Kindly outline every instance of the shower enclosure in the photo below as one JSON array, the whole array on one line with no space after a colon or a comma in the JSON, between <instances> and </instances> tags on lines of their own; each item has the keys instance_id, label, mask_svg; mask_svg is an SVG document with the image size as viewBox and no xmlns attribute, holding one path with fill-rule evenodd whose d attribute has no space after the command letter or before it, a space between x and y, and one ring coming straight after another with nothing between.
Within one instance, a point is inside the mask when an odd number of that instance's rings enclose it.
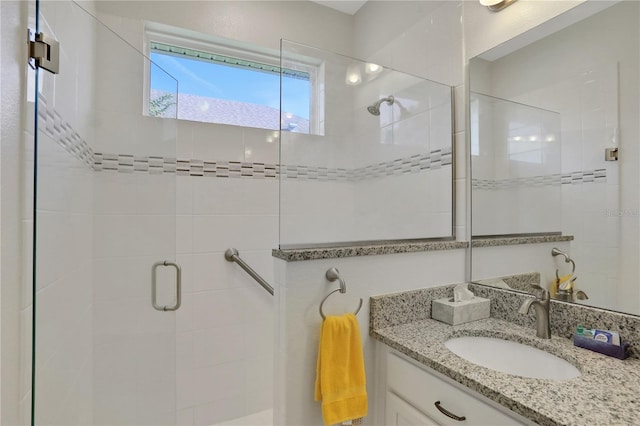
<instances>
[{"instance_id":1,"label":"shower enclosure","mask_svg":"<svg viewBox=\"0 0 640 426\"><path fill-rule=\"evenodd\" d=\"M143 97L141 77L155 65L77 4L66 2L36 2L32 28L60 41L60 73L55 75L40 69L30 77L29 104L36 113L32 165L35 179L33 190L33 356L31 417L33 424L176 424L176 318L177 314L176 223L176 121L159 118L173 115L178 83L168 74L163 75L167 108L162 111L150 109ZM164 74L161 69L153 69L154 75ZM152 267L155 281L152 294Z\"/></svg>"},{"instance_id":2,"label":"shower enclosure","mask_svg":"<svg viewBox=\"0 0 640 426\"><path fill-rule=\"evenodd\" d=\"M363 244L384 241L440 239L453 238L453 203L452 92L450 86L379 65L286 40L281 41L281 72L308 72L311 76L310 114L308 124L304 128L282 129L280 145L280 248ZM285 122L288 113L295 108L306 94L286 90L290 80L282 79L281 121Z\"/></svg>"},{"instance_id":3,"label":"shower enclosure","mask_svg":"<svg viewBox=\"0 0 640 426\"><path fill-rule=\"evenodd\" d=\"M271 248L280 247L417 238L452 238L452 100L449 86L284 40L280 68L291 77L308 78L313 83L309 117L292 119L288 115L297 101L285 78L281 83L282 130L246 129L247 133L273 148L273 138L280 140L280 157L264 163L247 157L223 179L207 176L207 157L184 158L179 142L193 123L177 120L178 82L134 48L142 38L136 23L118 27L127 19L107 14L94 3L35 2L31 15L33 34L42 32L60 43L59 75L41 69L30 71L28 92L30 115L24 156L27 160L25 270L22 382L23 422L35 424L86 425L211 425L252 414L250 425L272 418L276 329L292 324L275 324L274 299L235 265L224 260L224 250L239 244L240 253L267 279L273 274ZM214 210L239 189L250 202L248 211ZM239 129L206 123L201 127L204 143ZM144 90L149 73L162 82L162 91ZM101 23L97 16L120 30L126 40ZM250 251L242 248L259 239ZM254 219L248 227L243 215ZM353 81L358 72L363 84Z\"/></svg>"}]
</instances>

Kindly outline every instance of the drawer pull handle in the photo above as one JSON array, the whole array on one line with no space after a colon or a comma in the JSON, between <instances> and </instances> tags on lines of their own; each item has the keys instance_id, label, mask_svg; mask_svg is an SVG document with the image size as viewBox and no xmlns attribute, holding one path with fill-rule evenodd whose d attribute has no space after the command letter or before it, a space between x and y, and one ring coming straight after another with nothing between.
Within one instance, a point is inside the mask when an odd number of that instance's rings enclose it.
<instances>
[{"instance_id":1,"label":"drawer pull handle","mask_svg":"<svg viewBox=\"0 0 640 426\"><path fill-rule=\"evenodd\" d=\"M441 405L440 401L436 401L434 404L437 409L443 414L448 417L457 421L462 421L466 420L466 416L458 416L450 412L441 406Z\"/></svg>"}]
</instances>

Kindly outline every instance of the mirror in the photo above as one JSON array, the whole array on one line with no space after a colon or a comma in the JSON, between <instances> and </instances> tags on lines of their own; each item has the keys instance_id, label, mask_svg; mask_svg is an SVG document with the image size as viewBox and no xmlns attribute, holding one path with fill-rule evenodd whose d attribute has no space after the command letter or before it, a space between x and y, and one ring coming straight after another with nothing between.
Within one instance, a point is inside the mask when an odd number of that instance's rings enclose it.
<instances>
[{"instance_id":1,"label":"mirror","mask_svg":"<svg viewBox=\"0 0 640 426\"><path fill-rule=\"evenodd\" d=\"M473 244L472 281L477 282L503 276L539 272L541 286L554 290L557 274L562 286L572 286L589 297L577 303L640 315L639 238L639 192L640 148L639 109L640 3L635 1L603 2L589 1L469 61L469 99L472 182L472 202ZM494 238L519 236L531 238L526 244L504 245ZM571 261L575 262L575 272L571 275ZM504 279L487 282L504 284Z\"/></svg>"}]
</instances>

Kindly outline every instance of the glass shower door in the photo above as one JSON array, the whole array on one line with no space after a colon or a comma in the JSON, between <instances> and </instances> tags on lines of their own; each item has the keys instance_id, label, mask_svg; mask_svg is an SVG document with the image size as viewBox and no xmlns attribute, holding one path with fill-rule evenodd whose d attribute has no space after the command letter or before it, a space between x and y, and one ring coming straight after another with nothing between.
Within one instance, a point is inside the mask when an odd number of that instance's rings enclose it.
<instances>
[{"instance_id":1,"label":"glass shower door","mask_svg":"<svg viewBox=\"0 0 640 426\"><path fill-rule=\"evenodd\" d=\"M97 425L172 425L176 423L176 311L179 307L179 269L176 262L176 122L177 82L94 17L101 18L96 10L87 11L73 1L38 3L32 19L37 29L60 42L60 74L54 75L40 68L29 93L36 112L33 153L34 191L33 204L33 281L32 424ZM146 75L151 70L162 83L157 89L144 91Z\"/></svg>"}]
</instances>

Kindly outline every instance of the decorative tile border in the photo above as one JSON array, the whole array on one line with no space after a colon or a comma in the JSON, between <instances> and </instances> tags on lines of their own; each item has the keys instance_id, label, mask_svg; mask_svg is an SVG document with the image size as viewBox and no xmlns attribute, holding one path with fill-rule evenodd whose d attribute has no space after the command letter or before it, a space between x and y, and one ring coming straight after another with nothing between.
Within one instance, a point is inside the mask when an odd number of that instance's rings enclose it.
<instances>
[{"instance_id":1,"label":"decorative tile border","mask_svg":"<svg viewBox=\"0 0 640 426\"><path fill-rule=\"evenodd\" d=\"M69 153L90 167L93 167L94 159L94 154L92 149L72 127L68 122L64 121L60 115L52 108L47 108L47 102L43 95L39 93L38 98L38 112L39 124L38 129L50 137Z\"/></svg>"},{"instance_id":2,"label":"decorative tile border","mask_svg":"<svg viewBox=\"0 0 640 426\"><path fill-rule=\"evenodd\" d=\"M579 171L563 174L557 174L531 177L527 178L518 178L498 180L472 179L472 189L477 190L495 190L525 187L535 187L570 184L595 183L606 183L607 180L606 169L598 169L589 171Z\"/></svg>"},{"instance_id":3,"label":"decorative tile border","mask_svg":"<svg viewBox=\"0 0 640 426\"><path fill-rule=\"evenodd\" d=\"M435 150L429 153L413 155L413 156L402 158L391 161L363 167L353 170L353 180L361 180L381 177L395 175L400 175L410 173L419 173L425 170L435 170L448 165L452 165L452 151L450 147L442 150Z\"/></svg>"},{"instance_id":4,"label":"decorative tile border","mask_svg":"<svg viewBox=\"0 0 640 426\"><path fill-rule=\"evenodd\" d=\"M172 173L176 173L176 160L159 157L136 156L124 154L117 155L111 154L95 153L93 168L96 171L112 171L126 173L141 172L153 174Z\"/></svg>"},{"instance_id":5,"label":"decorative tile border","mask_svg":"<svg viewBox=\"0 0 640 426\"><path fill-rule=\"evenodd\" d=\"M271 164L228 161L213 161L191 160L177 160L177 174L181 176L198 176L213 177L236 178L269 178L274 179L278 177L279 166Z\"/></svg>"},{"instance_id":6,"label":"decorative tile border","mask_svg":"<svg viewBox=\"0 0 640 426\"><path fill-rule=\"evenodd\" d=\"M234 178L276 179L282 174L285 179L329 181L357 181L433 170L452 165L452 148L439 149L430 152L354 169L303 166L231 161L207 161L196 159L189 160L155 156L136 156L128 154L95 153L86 141L52 108L48 108L47 102L43 95L39 94L38 114L41 124L38 128L52 138L68 152L96 171L103 171L125 173L148 173L153 174L174 173L180 176Z\"/></svg>"},{"instance_id":7,"label":"decorative tile border","mask_svg":"<svg viewBox=\"0 0 640 426\"><path fill-rule=\"evenodd\" d=\"M444 149L386 162L354 169L288 165L227 161L177 160L176 171L178 175L224 177L278 178L281 174L286 179L329 181L357 181L395 175L400 175L408 173L417 173L427 170L434 170L452 164L452 154L451 149Z\"/></svg>"},{"instance_id":8,"label":"decorative tile border","mask_svg":"<svg viewBox=\"0 0 640 426\"><path fill-rule=\"evenodd\" d=\"M175 173L180 176L238 178L257 178L276 179L282 174L285 179L329 181L356 181L421 172L428 170L435 170L452 164L451 150L437 150L430 153L403 158L355 169L317 167L290 165L283 166L272 164L231 161L213 161L174 159L175 158L137 156L122 154L95 153L93 169L97 171L160 173Z\"/></svg>"}]
</instances>

